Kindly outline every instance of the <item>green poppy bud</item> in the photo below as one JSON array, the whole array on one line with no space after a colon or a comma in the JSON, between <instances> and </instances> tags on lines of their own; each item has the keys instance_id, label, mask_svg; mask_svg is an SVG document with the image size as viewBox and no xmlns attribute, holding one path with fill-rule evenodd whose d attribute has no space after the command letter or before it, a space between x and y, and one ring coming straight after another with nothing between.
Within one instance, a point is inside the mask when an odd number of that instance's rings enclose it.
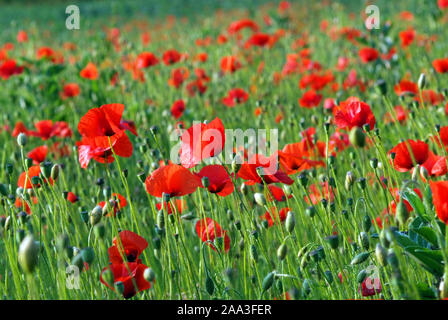
<instances>
[{"instance_id":1,"label":"green poppy bud","mask_svg":"<svg viewBox=\"0 0 448 320\"><path fill-rule=\"evenodd\" d=\"M90 264L93 262L95 254L94 255L94 251L92 248L88 247L81 250L81 254L80 252L82 258L85 263Z\"/></svg>"},{"instance_id":2,"label":"green poppy bud","mask_svg":"<svg viewBox=\"0 0 448 320\"><path fill-rule=\"evenodd\" d=\"M387 252L384 248L380 243L377 243L375 250L375 252L376 258L381 265L382 266L386 266L387 264Z\"/></svg>"},{"instance_id":3,"label":"green poppy bud","mask_svg":"<svg viewBox=\"0 0 448 320\"><path fill-rule=\"evenodd\" d=\"M296 221L295 220L294 213L290 211L288 211L285 223L286 230L290 233L292 233L294 229Z\"/></svg>"},{"instance_id":4,"label":"green poppy bud","mask_svg":"<svg viewBox=\"0 0 448 320\"><path fill-rule=\"evenodd\" d=\"M205 281L205 285L207 293L211 296L214 292L214 288L215 288L213 280L207 275Z\"/></svg>"},{"instance_id":5,"label":"green poppy bud","mask_svg":"<svg viewBox=\"0 0 448 320\"><path fill-rule=\"evenodd\" d=\"M339 245L339 236L337 235L330 235L332 236L327 236L325 239L329 245L333 250L337 249Z\"/></svg>"},{"instance_id":6,"label":"green poppy bud","mask_svg":"<svg viewBox=\"0 0 448 320\"><path fill-rule=\"evenodd\" d=\"M263 207L264 206L266 205L266 199L264 195L265 194L259 193L255 193L254 195L254 199L257 204Z\"/></svg>"},{"instance_id":7,"label":"green poppy bud","mask_svg":"<svg viewBox=\"0 0 448 320\"><path fill-rule=\"evenodd\" d=\"M277 252L277 256L279 259L280 260L284 260L285 256L286 258L287 251L287 247L285 243L283 243L278 247Z\"/></svg>"},{"instance_id":8,"label":"green poppy bud","mask_svg":"<svg viewBox=\"0 0 448 320\"><path fill-rule=\"evenodd\" d=\"M18 254L18 259L19 263L23 270L27 273L32 273L38 263L39 246L34 239L33 235L27 235L20 244Z\"/></svg>"},{"instance_id":9,"label":"green poppy bud","mask_svg":"<svg viewBox=\"0 0 448 320\"><path fill-rule=\"evenodd\" d=\"M420 89L424 89L426 85L426 75L423 73L421 73L418 80L418 88Z\"/></svg>"},{"instance_id":10,"label":"green poppy bud","mask_svg":"<svg viewBox=\"0 0 448 320\"><path fill-rule=\"evenodd\" d=\"M274 281L274 278L275 272L271 272L263 279L262 284L262 291L265 292L270 289Z\"/></svg>"},{"instance_id":11,"label":"green poppy bud","mask_svg":"<svg viewBox=\"0 0 448 320\"><path fill-rule=\"evenodd\" d=\"M52 166L51 171L51 177L54 181L55 180L57 179L59 175L60 167L58 164L56 164Z\"/></svg>"},{"instance_id":12,"label":"green poppy bud","mask_svg":"<svg viewBox=\"0 0 448 320\"><path fill-rule=\"evenodd\" d=\"M103 210L101 206L96 206L92 211L89 216L89 220L91 225L93 226L97 224L101 219Z\"/></svg>"},{"instance_id":13,"label":"green poppy bud","mask_svg":"<svg viewBox=\"0 0 448 320\"><path fill-rule=\"evenodd\" d=\"M252 259L256 262L258 261L258 253L257 248L253 243L250 247L250 255Z\"/></svg>"},{"instance_id":14,"label":"green poppy bud","mask_svg":"<svg viewBox=\"0 0 448 320\"><path fill-rule=\"evenodd\" d=\"M24 147L26 145L27 141L27 137L25 133L19 133L19 135L17 137L17 142L20 147Z\"/></svg>"},{"instance_id":15,"label":"green poppy bud","mask_svg":"<svg viewBox=\"0 0 448 320\"><path fill-rule=\"evenodd\" d=\"M368 252L362 252L354 257L351 262L351 265L356 265L361 263L367 260L370 255L370 253Z\"/></svg>"},{"instance_id":16,"label":"green poppy bud","mask_svg":"<svg viewBox=\"0 0 448 320\"><path fill-rule=\"evenodd\" d=\"M360 271L357 276L357 282L360 283L361 283L366 279L367 275L367 271L364 269Z\"/></svg>"},{"instance_id":17,"label":"green poppy bud","mask_svg":"<svg viewBox=\"0 0 448 320\"><path fill-rule=\"evenodd\" d=\"M307 207L305 211L306 215L312 218L316 213L316 208L315 210L314 206L310 206L308 207Z\"/></svg>"},{"instance_id":18,"label":"green poppy bud","mask_svg":"<svg viewBox=\"0 0 448 320\"><path fill-rule=\"evenodd\" d=\"M409 212L405 204L403 199L400 200L396 208L396 217L400 225L400 226L404 226L406 223L409 217Z\"/></svg>"},{"instance_id":19,"label":"green poppy bud","mask_svg":"<svg viewBox=\"0 0 448 320\"><path fill-rule=\"evenodd\" d=\"M152 268L146 268L143 275L145 280L149 282L150 282L154 281L155 277L155 273Z\"/></svg>"},{"instance_id":20,"label":"green poppy bud","mask_svg":"<svg viewBox=\"0 0 448 320\"><path fill-rule=\"evenodd\" d=\"M367 233L363 231L360 233L358 238L359 242L364 249L367 250L369 247L369 237Z\"/></svg>"},{"instance_id":21,"label":"green poppy bud","mask_svg":"<svg viewBox=\"0 0 448 320\"><path fill-rule=\"evenodd\" d=\"M349 140L352 145L356 147L362 148L365 146L366 142L366 138L364 133L362 129L358 127L353 127L350 132L349 135Z\"/></svg>"}]
</instances>

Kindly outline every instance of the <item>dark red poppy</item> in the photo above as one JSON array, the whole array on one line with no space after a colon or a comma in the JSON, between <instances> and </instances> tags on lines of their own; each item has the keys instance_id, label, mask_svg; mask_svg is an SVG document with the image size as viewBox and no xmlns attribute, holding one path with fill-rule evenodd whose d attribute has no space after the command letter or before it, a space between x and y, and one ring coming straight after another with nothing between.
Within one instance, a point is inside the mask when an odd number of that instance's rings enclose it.
<instances>
[{"instance_id":1,"label":"dark red poppy","mask_svg":"<svg viewBox=\"0 0 448 320\"><path fill-rule=\"evenodd\" d=\"M48 47L41 47L37 49L36 55L37 59L46 59L51 60L53 59L55 55L55 51L52 48Z\"/></svg>"},{"instance_id":2,"label":"dark red poppy","mask_svg":"<svg viewBox=\"0 0 448 320\"><path fill-rule=\"evenodd\" d=\"M219 224L212 219L207 217L206 219L200 220L196 223L195 230L199 237L203 242L210 241L214 242L214 245L219 249L223 248L215 241L218 238L224 238L223 245L226 253L230 248L230 239L227 234L227 231L223 230ZM216 249L212 245L208 244L214 251Z\"/></svg>"},{"instance_id":3,"label":"dark red poppy","mask_svg":"<svg viewBox=\"0 0 448 320\"><path fill-rule=\"evenodd\" d=\"M448 72L448 58L444 58L442 59L437 59L433 60L432 64L437 73L444 73Z\"/></svg>"},{"instance_id":4,"label":"dark red poppy","mask_svg":"<svg viewBox=\"0 0 448 320\"><path fill-rule=\"evenodd\" d=\"M377 60L379 56L379 52L376 49L367 47L359 50L359 56L361 60L364 63L368 63Z\"/></svg>"},{"instance_id":5,"label":"dark red poppy","mask_svg":"<svg viewBox=\"0 0 448 320\"><path fill-rule=\"evenodd\" d=\"M237 176L246 181L245 184L252 185L256 183L260 184L267 183L265 184L277 183L281 183L290 185L294 182L283 170L279 168L278 163L278 154L273 154L272 156L268 157L259 154L255 154L246 162L242 164Z\"/></svg>"},{"instance_id":6,"label":"dark red poppy","mask_svg":"<svg viewBox=\"0 0 448 320\"><path fill-rule=\"evenodd\" d=\"M170 79L168 79L168 84L176 88L179 88L189 76L189 71L187 68L183 67L179 68L177 68L172 70Z\"/></svg>"},{"instance_id":7,"label":"dark red poppy","mask_svg":"<svg viewBox=\"0 0 448 320\"><path fill-rule=\"evenodd\" d=\"M430 181L430 187L432 192L433 202L437 215L445 224L448 224L448 181Z\"/></svg>"},{"instance_id":8,"label":"dark red poppy","mask_svg":"<svg viewBox=\"0 0 448 320\"><path fill-rule=\"evenodd\" d=\"M155 170L145 181L146 191L150 194L156 197L162 197L163 193L170 195L171 197L187 195L193 193L198 187L202 186L201 180L195 175L185 168L176 164L168 164L170 165L163 166Z\"/></svg>"},{"instance_id":9,"label":"dark red poppy","mask_svg":"<svg viewBox=\"0 0 448 320\"><path fill-rule=\"evenodd\" d=\"M396 145L392 150L388 152L389 157L393 152L395 155L395 157L391 162L396 171L402 172L406 172L410 170L417 164L422 165L428 159L429 153L429 146L425 142L418 140L407 140ZM412 158L411 152L415 161L415 163Z\"/></svg>"},{"instance_id":10,"label":"dark red poppy","mask_svg":"<svg viewBox=\"0 0 448 320\"><path fill-rule=\"evenodd\" d=\"M171 111L172 116L176 119L180 118L185 110L185 102L181 99L176 101L172 104Z\"/></svg>"},{"instance_id":11,"label":"dark red poppy","mask_svg":"<svg viewBox=\"0 0 448 320\"><path fill-rule=\"evenodd\" d=\"M197 92L200 95L204 94L207 89L207 86L206 86L204 81L200 79L197 79L190 82L186 85L186 89L187 91L190 96L194 96Z\"/></svg>"},{"instance_id":12,"label":"dark red poppy","mask_svg":"<svg viewBox=\"0 0 448 320\"><path fill-rule=\"evenodd\" d=\"M234 88L236 89L232 89L228 92L227 96L222 99L222 103L228 107L233 107L237 104L241 104L247 101L249 97L249 95L247 92L240 88Z\"/></svg>"},{"instance_id":13,"label":"dark red poppy","mask_svg":"<svg viewBox=\"0 0 448 320\"><path fill-rule=\"evenodd\" d=\"M214 120L206 124L200 123L195 124L183 133L181 137L182 143L180 150L180 161L183 166L187 168L191 168L198 164L203 160L207 158L217 156L223 150L225 143L225 130L220 118L215 118Z\"/></svg>"},{"instance_id":14,"label":"dark red poppy","mask_svg":"<svg viewBox=\"0 0 448 320\"><path fill-rule=\"evenodd\" d=\"M280 211L275 207L273 207L271 211L272 212L266 211L266 212L264 216L261 217L268 221L269 228L270 227L274 225L274 224L279 222L283 223L286 220L287 214L290 210L288 207L280 209Z\"/></svg>"},{"instance_id":15,"label":"dark red poppy","mask_svg":"<svg viewBox=\"0 0 448 320\"><path fill-rule=\"evenodd\" d=\"M171 65L176 63L180 61L182 56L177 50L172 49L170 50L165 51L162 58L165 65Z\"/></svg>"},{"instance_id":16,"label":"dark red poppy","mask_svg":"<svg viewBox=\"0 0 448 320\"><path fill-rule=\"evenodd\" d=\"M141 52L137 57L136 64L136 68L141 69L150 67L158 64L159 62L158 58L151 52Z\"/></svg>"},{"instance_id":17,"label":"dark red poppy","mask_svg":"<svg viewBox=\"0 0 448 320\"><path fill-rule=\"evenodd\" d=\"M145 264L135 263L119 264L113 264L103 269L100 275L100 281L109 288L115 292L115 288L106 282L103 278L103 273L108 269L110 269L113 275L114 279L113 278L114 283L122 282L124 287L123 296L124 298L128 299L134 296L141 291L147 290L151 287L150 282L146 281L144 277L144 271L148 268Z\"/></svg>"},{"instance_id":18,"label":"dark red poppy","mask_svg":"<svg viewBox=\"0 0 448 320\"><path fill-rule=\"evenodd\" d=\"M80 76L83 78L91 80L94 80L98 79L99 75L96 65L91 62L89 62L86 66L85 68L80 71Z\"/></svg>"},{"instance_id":19,"label":"dark red poppy","mask_svg":"<svg viewBox=\"0 0 448 320\"><path fill-rule=\"evenodd\" d=\"M232 73L236 71L242 67L241 63L238 61L236 57L232 56L226 56L222 58L220 62L221 71L224 73Z\"/></svg>"},{"instance_id":20,"label":"dark red poppy","mask_svg":"<svg viewBox=\"0 0 448 320\"><path fill-rule=\"evenodd\" d=\"M114 161L112 149L117 156L126 157L131 157L133 150L133 145L124 131L128 129L135 134L135 127L133 128L132 122L128 122L121 120L124 109L124 105L120 104L109 104L104 105L99 108L92 108L83 116L78 124L78 129L82 137L81 141L77 143L79 155L79 161L82 168L86 168L92 158L101 163L109 163Z\"/></svg>"},{"instance_id":21,"label":"dark red poppy","mask_svg":"<svg viewBox=\"0 0 448 320\"><path fill-rule=\"evenodd\" d=\"M305 92L301 98L299 98L299 103L301 107L310 108L317 107L320 103L322 99L322 95L321 94L317 94L315 90L311 89L311 90Z\"/></svg>"},{"instance_id":22,"label":"dark red poppy","mask_svg":"<svg viewBox=\"0 0 448 320\"><path fill-rule=\"evenodd\" d=\"M207 188L209 192L214 193L220 196L226 196L230 194L234 191L234 185L226 169L221 165L209 165L202 168L196 175L201 178L206 177L208 178L209 184Z\"/></svg>"},{"instance_id":23,"label":"dark red poppy","mask_svg":"<svg viewBox=\"0 0 448 320\"><path fill-rule=\"evenodd\" d=\"M0 76L3 80L7 80L11 76L20 74L23 72L24 68L23 66L18 66L15 60L11 59L7 59L1 64L0 65Z\"/></svg>"},{"instance_id":24,"label":"dark red poppy","mask_svg":"<svg viewBox=\"0 0 448 320\"><path fill-rule=\"evenodd\" d=\"M44 161L47 155L48 149L49 148L45 145L34 148L34 149L27 154L27 157L33 159L33 163L38 165L40 163Z\"/></svg>"},{"instance_id":25,"label":"dark red poppy","mask_svg":"<svg viewBox=\"0 0 448 320\"><path fill-rule=\"evenodd\" d=\"M113 240L113 245L108 250L109 257L109 261L113 264L119 264L123 263L123 257L125 257L127 262L134 262L141 263L139 257L146 248L148 246L148 242L142 237L135 233L131 231L126 230L119 233L120 241L117 241L117 239L115 236Z\"/></svg>"},{"instance_id":26,"label":"dark red poppy","mask_svg":"<svg viewBox=\"0 0 448 320\"><path fill-rule=\"evenodd\" d=\"M374 129L375 123L376 121L374 116L369 105L365 103L354 97L352 97L338 106L333 109L334 119L335 117L335 123L338 127L342 129L346 129L350 130L354 127L362 127L367 124L370 126L370 129Z\"/></svg>"}]
</instances>

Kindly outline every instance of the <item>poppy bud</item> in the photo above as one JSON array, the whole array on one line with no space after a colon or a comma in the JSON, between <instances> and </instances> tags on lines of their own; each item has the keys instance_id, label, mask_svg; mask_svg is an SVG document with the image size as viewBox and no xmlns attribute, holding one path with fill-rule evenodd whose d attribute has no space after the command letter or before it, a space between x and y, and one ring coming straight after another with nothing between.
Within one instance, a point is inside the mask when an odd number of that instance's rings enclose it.
<instances>
[{"instance_id":1,"label":"poppy bud","mask_svg":"<svg viewBox=\"0 0 448 320\"><path fill-rule=\"evenodd\" d=\"M357 282L360 283L361 283L366 279L367 275L367 271L364 269L360 271L357 276Z\"/></svg>"},{"instance_id":2,"label":"poppy bud","mask_svg":"<svg viewBox=\"0 0 448 320\"><path fill-rule=\"evenodd\" d=\"M300 185L304 187L305 189L308 183L308 179L306 175L302 173L300 174L299 174L298 178Z\"/></svg>"},{"instance_id":3,"label":"poppy bud","mask_svg":"<svg viewBox=\"0 0 448 320\"><path fill-rule=\"evenodd\" d=\"M266 229L270 228L269 227L269 222L267 220L263 220L261 223L263 228Z\"/></svg>"},{"instance_id":4,"label":"poppy bud","mask_svg":"<svg viewBox=\"0 0 448 320\"><path fill-rule=\"evenodd\" d=\"M387 265L387 253L383 246L379 243L377 243L375 250L375 254L378 261L383 267Z\"/></svg>"},{"instance_id":5,"label":"poppy bud","mask_svg":"<svg viewBox=\"0 0 448 320\"><path fill-rule=\"evenodd\" d=\"M127 170L126 168L122 170L122 174L124 177L125 178L129 177L128 176L128 168Z\"/></svg>"},{"instance_id":6,"label":"poppy bud","mask_svg":"<svg viewBox=\"0 0 448 320\"><path fill-rule=\"evenodd\" d=\"M308 207L307 207L305 211L306 215L312 218L315 215L316 211L314 207L315 206L310 206Z\"/></svg>"},{"instance_id":7,"label":"poppy bud","mask_svg":"<svg viewBox=\"0 0 448 320\"><path fill-rule=\"evenodd\" d=\"M330 125L330 121L329 123L328 121L324 123L324 128L326 133L330 132L329 131Z\"/></svg>"},{"instance_id":8,"label":"poppy bud","mask_svg":"<svg viewBox=\"0 0 448 320\"><path fill-rule=\"evenodd\" d=\"M271 272L263 279L262 284L262 291L265 292L270 289L274 281L274 278L275 272Z\"/></svg>"},{"instance_id":9,"label":"poppy bud","mask_svg":"<svg viewBox=\"0 0 448 320\"><path fill-rule=\"evenodd\" d=\"M35 241L33 235L27 235L23 240L20 245L18 253L18 259L19 263L23 270L27 273L32 273L34 270L38 262L38 257L39 247Z\"/></svg>"},{"instance_id":10,"label":"poppy bud","mask_svg":"<svg viewBox=\"0 0 448 320\"><path fill-rule=\"evenodd\" d=\"M96 206L91 212L89 218L89 220L92 226L97 224L101 219L102 215L102 207L100 206Z\"/></svg>"},{"instance_id":11,"label":"poppy bud","mask_svg":"<svg viewBox=\"0 0 448 320\"><path fill-rule=\"evenodd\" d=\"M250 255L252 259L256 262L258 261L258 253L257 248L253 243L250 247Z\"/></svg>"},{"instance_id":12,"label":"poppy bud","mask_svg":"<svg viewBox=\"0 0 448 320\"><path fill-rule=\"evenodd\" d=\"M5 170L8 175L11 175L13 172L14 167L13 166L11 163L7 163L5 166Z\"/></svg>"},{"instance_id":13,"label":"poppy bud","mask_svg":"<svg viewBox=\"0 0 448 320\"><path fill-rule=\"evenodd\" d=\"M285 243L283 243L278 247L277 252L277 256L279 259L280 260L284 260L285 256L286 258L287 251L287 247Z\"/></svg>"},{"instance_id":14,"label":"poppy bud","mask_svg":"<svg viewBox=\"0 0 448 320\"><path fill-rule=\"evenodd\" d=\"M241 230L241 221L240 220L236 220L234 224L236 229L239 230Z\"/></svg>"},{"instance_id":15,"label":"poppy bud","mask_svg":"<svg viewBox=\"0 0 448 320\"><path fill-rule=\"evenodd\" d=\"M428 180L429 176L429 174L427 170L424 166L420 166L420 175L422 178L423 179Z\"/></svg>"},{"instance_id":16,"label":"poppy bud","mask_svg":"<svg viewBox=\"0 0 448 320\"><path fill-rule=\"evenodd\" d=\"M247 184L242 183L240 187L240 191L243 195L247 195L248 191L248 189L246 185Z\"/></svg>"},{"instance_id":17,"label":"poppy bud","mask_svg":"<svg viewBox=\"0 0 448 320\"><path fill-rule=\"evenodd\" d=\"M17 142L19 146L23 148L26 144L27 142L27 137L25 133L19 133L19 135L17 137Z\"/></svg>"},{"instance_id":18,"label":"poppy bud","mask_svg":"<svg viewBox=\"0 0 448 320\"><path fill-rule=\"evenodd\" d=\"M149 282L150 282L154 281L155 277L155 273L152 268L146 268L143 274L145 280Z\"/></svg>"},{"instance_id":19,"label":"poppy bud","mask_svg":"<svg viewBox=\"0 0 448 320\"><path fill-rule=\"evenodd\" d=\"M163 201L167 203L170 201L170 194L166 193L163 193L162 196Z\"/></svg>"},{"instance_id":20,"label":"poppy bud","mask_svg":"<svg viewBox=\"0 0 448 320\"><path fill-rule=\"evenodd\" d=\"M332 249L337 249L339 245L339 236L337 235L330 235L332 236L327 236L325 239L329 245Z\"/></svg>"},{"instance_id":21,"label":"poppy bud","mask_svg":"<svg viewBox=\"0 0 448 320\"><path fill-rule=\"evenodd\" d=\"M4 230L7 231L10 229L11 223L11 217L9 216L7 216L4 223Z\"/></svg>"},{"instance_id":22,"label":"poppy bud","mask_svg":"<svg viewBox=\"0 0 448 320\"><path fill-rule=\"evenodd\" d=\"M363 231L361 232L360 233L358 239L362 247L366 250L369 248L369 237L367 233Z\"/></svg>"},{"instance_id":23,"label":"poppy bud","mask_svg":"<svg viewBox=\"0 0 448 320\"><path fill-rule=\"evenodd\" d=\"M373 169L376 169L378 166L378 159L376 158L374 158L370 160L370 164Z\"/></svg>"},{"instance_id":24,"label":"poppy bud","mask_svg":"<svg viewBox=\"0 0 448 320\"><path fill-rule=\"evenodd\" d=\"M390 242L386 235L386 231L384 228L380 233L379 238L380 242L385 248L389 248L390 244Z\"/></svg>"},{"instance_id":25,"label":"poppy bud","mask_svg":"<svg viewBox=\"0 0 448 320\"><path fill-rule=\"evenodd\" d=\"M376 83L376 85L379 91L382 95L386 95L387 91L387 86L386 81L382 80L384 79L379 79Z\"/></svg>"},{"instance_id":26,"label":"poppy bud","mask_svg":"<svg viewBox=\"0 0 448 320\"><path fill-rule=\"evenodd\" d=\"M255 193L254 196L255 201L258 205L263 206L267 205L266 204L266 199L264 195L265 194L259 193Z\"/></svg>"},{"instance_id":27,"label":"poppy bud","mask_svg":"<svg viewBox=\"0 0 448 320\"><path fill-rule=\"evenodd\" d=\"M101 186L104 184L104 179L102 178L97 178L96 183L96 185Z\"/></svg>"},{"instance_id":28,"label":"poppy bud","mask_svg":"<svg viewBox=\"0 0 448 320\"><path fill-rule=\"evenodd\" d=\"M294 213L290 211L288 211L285 223L286 230L290 233L292 233L294 229L295 225L295 220Z\"/></svg>"},{"instance_id":29,"label":"poppy bud","mask_svg":"<svg viewBox=\"0 0 448 320\"><path fill-rule=\"evenodd\" d=\"M105 232L105 227L103 223L99 223L95 225L93 230L96 237L100 238L100 239L104 238Z\"/></svg>"},{"instance_id":30,"label":"poppy bud","mask_svg":"<svg viewBox=\"0 0 448 320\"><path fill-rule=\"evenodd\" d=\"M396 208L396 217L400 225L400 226L404 226L409 217L409 212L405 204L403 199L401 199Z\"/></svg>"},{"instance_id":31,"label":"poppy bud","mask_svg":"<svg viewBox=\"0 0 448 320\"><path fill-rule=\"evenodd\" d=\"M161 229L163 229L165 226L165 219L164 215L163 210L159 210L158 214L157 215L157 226Z\"/></svg>"},{"instance_id":32,"label":"poppy bud","mask_svg":"<svg viewBox=\"0 0 448 320\"><path fill-rule=\"evenodd\" d=\"M59 171L60 167L58 164L56 164L52 166L51 171L51 177L54 181L55 180L57 179L59 175Z\"/></svg>"},{"instance_id":33,"label":"poppy bud","mask_svg":"<svg viewBox=\"0 0 448 320\"><path fill-rule=\"evenodd\" d=\"M425 88L426 84L426 75L423 73L421 73L418 80L418 87L420 90Z\"/></svg>"},{"instance_id":34,"label":"poppy bud","mask_svg":"<svg viewBox=\"0 0 448 320\"><path fill-rule=\"evenodd\" d=\"M349 135L349 140L350 142L353 146L362 148L365 146L366 142L366 138L364 133L362 129L358 127L353 127L350 132Z\"/></svg>"},{"instance_id":35,"label":"poppy bud","mask_svg":"<svg viewBox=\"0 0 448 320\"><path fill-rule=\"evenodd\" d=\"M348 171L346 175L345 183L345 187L347 191L351 191L350 190L353 185L355 181L355 177L353 173L350 171Z\"/></svg>"},{"instance_id":36,"label":"poppy bud","mask_svg":"<svg viewBox=\"0 0 448 320\"><path fill-rule=\"evenodd\" d=\"M94 258L94 251L93 249L88 247L89 248L86 248L82 249L80 254L81 254L82 259L85 263L90 264L93 262Z\"/></svg>"},{"instance_id":37,"label":"poppy bud","mask_svg":"<svg viewBox=\"0 0 448 320\"><path fill-rule=\"evenodd\" d=\"M159 131L159 127L155 125L153 126L151 126L150 131L153 135L156 135Z\"/></svg>"},{"instance_id":38,"label":"poppy bud","mask_svg":"<svg viewBox=\"0 0 448 320\"><path fill-rule=\"evenodd\" d=\"M363 218L362 225L364 231L367 232L369 231L372 225L372 222L370 217L366 214Z\"/></svg>"},{"instance_id":39,"label":"poppy bud","mask_svg":"<svg viewBox=\"0 0 448 320\"><path fill-rule=\"evenodd\" d=\"M361 263L367 260L370 254L369 252L362 252L354 257L351 262L351 265L356 265Z\"/></svg>"},{"instance_id":40,"label":"poppy bud","mask_svg":"<svg viewBox=\"0 0 448 320\"><path fill-rule=\"evenodd\" d=\"M4 196L7 196L8 194L7 185L2 183L1 185L0 183L0 194Z\"/></svg>"},{"instance_id":41,"label":"poppy bud","mask_svg":"<svg viewBox=\"0 0 448 320\"><path fill-rule=\"evenodd\" d=\"M202 176L201 182L202 180L202 185L206 188L208 188L210 184L209 182L209 178L205 176L203 178Z\"/></svg>"}]
</instances>

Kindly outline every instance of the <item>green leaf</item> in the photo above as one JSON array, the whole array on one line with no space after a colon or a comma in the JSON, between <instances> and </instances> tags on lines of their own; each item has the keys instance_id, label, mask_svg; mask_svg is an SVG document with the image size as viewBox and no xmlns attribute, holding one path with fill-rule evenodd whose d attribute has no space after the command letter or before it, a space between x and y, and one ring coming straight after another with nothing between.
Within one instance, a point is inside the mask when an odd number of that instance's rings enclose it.
<instances>
[{"instance_id":1,"label":"green leaf","mask_svg":"<svg viewBox=\"0 0 448 320\"><path fill-rule=\"evenodd\" d=\"M402 193L403 198L408 201L418 216L420 217L427 222L431 221L430 220L426 213L425 207L422 201L418 195L412 190L408 189Z\"/></svg>"},{"instance_id":2,"label":"green leaf","mask_svg":"<svg viewBox=\"0 0 448 320\"><path fill-rule=\"evenodd\" d=\"M425 226L412 230L416 233L422 237L434 246L434 247L438 247L439 246L436 233L432 228L427 226Z\"/></svg>"}]
</instances>

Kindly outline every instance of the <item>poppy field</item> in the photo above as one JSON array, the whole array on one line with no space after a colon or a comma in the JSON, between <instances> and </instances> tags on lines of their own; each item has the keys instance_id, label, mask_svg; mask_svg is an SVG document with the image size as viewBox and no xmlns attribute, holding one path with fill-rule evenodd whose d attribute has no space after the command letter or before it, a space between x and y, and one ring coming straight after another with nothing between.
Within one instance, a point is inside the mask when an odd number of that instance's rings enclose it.
<instances>
[{"instance_id":1,"label":"poppy field","mask_svg":"<svg viewBox=\"0 0 448 320\"><path fill-rule=\"evenodd\" d=\"M136 0L125 1L51 1L41 4L4 3L0 15L0 137L0 294L1 300L98 300L339 300L354 299L415 300L448 298L448 120L448 0L402 1L276 1Z\"/></svg>"}]
</instances>

